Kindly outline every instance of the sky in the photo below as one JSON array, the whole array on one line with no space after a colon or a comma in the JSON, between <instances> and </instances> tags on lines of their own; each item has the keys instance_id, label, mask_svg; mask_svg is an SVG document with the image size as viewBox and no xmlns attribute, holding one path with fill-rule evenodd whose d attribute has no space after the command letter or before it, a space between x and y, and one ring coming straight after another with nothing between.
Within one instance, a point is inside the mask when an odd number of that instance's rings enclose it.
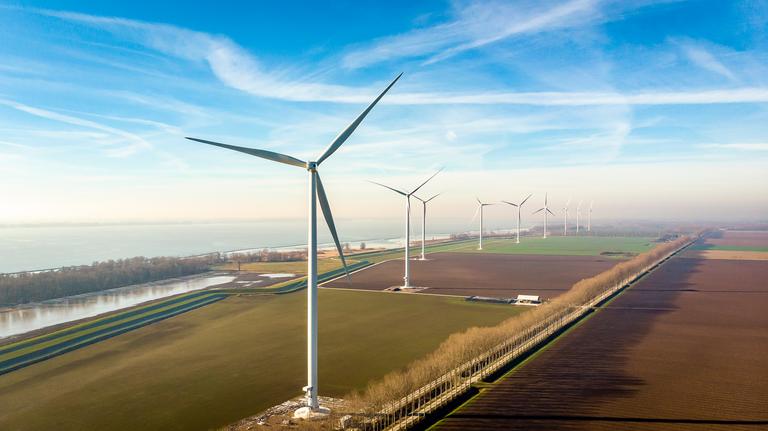
<instances>
[{"instance_id":1,"label":"sky","mask_svg":"<svg viewBox=\"0 0 768 431\"><path fill-rule=\"evenodd\" d=\"M296 168L185 140L189 136L280 152L305 160L314 159L399 72L405 74L342 147L320 169L336 218L396 219L402 215L402 198L367 181L372 180L408 190L440 168L446 169L423 189L424 195L444 193L430 205L433 217L471 222L476 196L485 201L519 201L532 192L531 211L542 206L545 192L559 217L566 202L594 202L594 219L766 221L768 205L768 1L616 1L582 0L549 1L299 2L172 2L0 1L0 224L22 223L304 219L306 215L306 174ZM513 217L513 208L501 205L486 209L487 216L498 224Z\"/></svg>"}]
</instances>

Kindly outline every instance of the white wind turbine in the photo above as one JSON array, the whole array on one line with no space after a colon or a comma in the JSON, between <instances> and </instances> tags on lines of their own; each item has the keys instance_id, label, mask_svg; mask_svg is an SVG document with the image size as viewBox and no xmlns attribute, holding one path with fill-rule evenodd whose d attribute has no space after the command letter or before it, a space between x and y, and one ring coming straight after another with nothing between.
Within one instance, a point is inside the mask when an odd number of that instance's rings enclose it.
<instances>
[{"instance_id":1,"label":"white wind turbine","mask_svg":"<svg viewBox=\"0 0 768 431\"><path fill-rule=\"evenodd\" d=\"M547 230L548 214L552 214L554 217L554 213L548 208L548 198L546 192L545 194L545 198L544 207L541 208L535 211L533 214L535 214L542 211L544 212L544 227L543 238L546 239L547 237Z\"/></svg>"},{"instance_id":2,"label":"white wind turbine","mask_svg":"<svg viewBox=\"0 0 768 431\"><path fill-rule=\"evenodd\" d=\"M520 244L520 239L521 217L521 209L523 205L532 195L533 194L529 194L525 199L518 204L512 203L513 202L503 201L503 202L515 207L517 207L517 226L516 243Z\"/></svg>"},{"instance_id":3,"label":"white wind turbine","mask_svg":"<svg viewBox=\"0 0 768 431\"><path fill-rule=\"evenodd\" d=\"M580 230L580 209L583 202L584 201L580 200L577 206L576 225L576 233L578 234Z\"/></svg>"},{"instance_id":4,"label":"white wind turbine","mask_svg":"<svg viewBox=\"0 0 768 431\"><path fill-rule=\"evenodd\" d=\"M421 202L423 207L422 222L422 239L421 256L420 260L426 260L425 255L425 243L426 221L426 217L427 203L440 195L439 193L425 200L418 197L417 195L412 195Z\"/></svg>"},{"instance_id":5,"label":"white wind turbine","mask_svg":"<svg viewBox=\"0 0 768 431\"><path fill-rule=\"evenodd\" d=\"M428 182L442 170L441 168L417 187L408 193L383 184L371 181L371 183L384 187L397 193L406 198L405 213L405 244L404 267L404 281L403 288L410 288L410 218L410 197Z\"/></svg>"},{"instance_id":6,"label":"white wind turbine","mask_svg":"<svg viewBox=\"0 0 768 431\"><path fill-rule=\"evenodd\" d=\"M270 151L236 146L195 138L186 138L191 140L240 152L307 170L309 182L308 205L308 221L307 310L307 385L301 389L306 393L306 406L295 411L295 416L305 418L327 414L329 410L319 405L318 396L318 352L317 348L318 330L317 289L317 204L319 200L320 207L331 234L345 270L348 270L335 227L327 197L317 170L321 163L334 153L351 135L371 110L399 79L402 73L396 77L364 111L334 139L321 156L315 161L305 161L286 155Z\"/></svg>"},{"instance_id":7,"label":"white wind turbine","mask_svg":"<svg viewBox=\"0 0 768 431\"><path fill-rule=\"evenodd\" d=\"M562 236L567 236L567 222L569 206L571 201L571 199L570 197L563 209L564 211L564 235Z\"/></svg>"},{"instance_id":8,"label":"white wind turbine","mask_svg":"<svg viewBox=\"0 0 768 431\"><path fill-rule=\"evenodd\" d=\"M591 218L593 207L593 205L594 201L591 201L588 213L588 232L591 232Z\"/></svg>"},{"instance_id":9,"label":"white wind turbine","mask_svg":"<svg viewBox=\"0 0 768 431\"><path fill-rule=\"evenodd\" d=\"M478 251L483 249L482 245L483 241L483 223L484 219L483 208L486 206L495 205L495 203L483 203L476 197L477 203L478 201L478 206L474 216L473 217L473 221L477 215L479 211L480 217L480 227L479 240L479 244Z\"/></svg>"}]
</instances>

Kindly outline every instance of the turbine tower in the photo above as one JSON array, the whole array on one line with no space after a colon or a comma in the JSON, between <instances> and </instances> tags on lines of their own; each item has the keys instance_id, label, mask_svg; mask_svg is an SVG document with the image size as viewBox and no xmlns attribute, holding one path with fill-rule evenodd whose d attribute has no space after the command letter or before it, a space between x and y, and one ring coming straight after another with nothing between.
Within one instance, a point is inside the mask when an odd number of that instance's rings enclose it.
<instances>
[{"instance_id":1,"label":"turbine tower","mask_svg":"<svg viewBox=\"0 0 768 431\"><path fill-rule=\"evenodd\" d=\"M410 197L428 182L442 170L441 168L417 187L408 193L383 184L371 181L370 182L388 189L397 193L405 197L406 198L405 213L405 243L404 266L404 281L403 288L410 288L410 264L409 266L410 258Z\"/></svg>"},{"instance_id":2,"label":"turbine tower","mask_svg":"<svg viewBox=\"0 0 768 431\"><path fill-rule=\"evenodd\" d=\"M593 207L593 205L594 201L591 201L588 213L588 232L591 232L591 218Z\"/></svg>"},{"instance_id":3,"label":"turbine tower","mask_svg":"<svg viewBox=\"0 0 768 431\"><path fill-rule=\"evenodd\" d=\"M567 236L567 227L568 207L569 207L571 200L571 198L570 197L563 209L564 211L564 232L563 236Z\"/></svg>"},{"instance_id":4,"label":"turbine tower","mask_svg":"<svg viewBox=\"0 0 768 431\"><path fill-rule=\"evenodd\" d=\"M577 206L576 223L576 233L578 234L580 230L580 209L583 202L584 201L580 200Z\"/></svg>"},{"instance_id":5,"label":"turbine tower","mask_svg":"<svg viewBox=\"0 0 768 431\"><path fill-rule=\"evenodd\" d=\"M541 208L535 211L533 214L535 214L539 212L544 212L544 227L543 238L546 239L547 237L547 231L548 213L553 215L554 217L554 213L548 208L548 198L546 192L545 194L545 198L544 207Z\"/></svg>"},{"instance_id":6,"label":"turbine tower","mask_svg":"<svg viewBox=\"0 0 768 431\"><path fill-rule=\"evenodd\" d=\"M513 202L503 201L503 202L515 207L517 207L517 226L516 243L519 244L520 242L520 237L521 215L521 209L523 205L532 195L533 194L529 194L525 199L518 204L512 203Z\"/></svg>"},{"instance_id":7,"label":"turbine tower","mask_svg":"<svg viewBox=\"0 0 768 431\"><path fill-rule=\"evenodd\" d=\"M402 73L390 83L368 107L333 140L321 156L315 161L305 161L283 154L270 151L236 146L195 138L186 138L191 140L240 152L308 170L308 247L307 282L307 385L302 388L306 395L306 406L297 410L293 416L307 419L329 413L329 409L320 406L318 400L318 358L317 341L318 337L317 282L317 206L318 202L346 272L347 268L341 245L339 241L328 200L318 172L318 167L346 141L372 109L400 78Z\"/></svg>"},{"instance_id":8,"label":"turbine tower","mask_svg":"<svg viewBox=\"0 0 768 431\"><path fill-rule=\"evenodd\" d=\"M412 196L421 201L423 207L422 222L422 239L421 256L420 260L426 260L425 255L425 243L426 221L426 215L427 203L440 195L439 193L425 200L424 200L415 195Z\"/></svg>"},{"instance_id":9,"label":"turbine tower","mask_svg":"<svg viewBox=\"0 0 768 431\"><path fill-rule=\"evenodd\" d=\"M494 205L494 203L483 203L476 197L478 203L478 207L473 218L474 219L477 215L479 211L480 217L480 224L479 245L478 250L482 250L483 230L483 210L484 206Z\"/></svg>"}]
</instances>

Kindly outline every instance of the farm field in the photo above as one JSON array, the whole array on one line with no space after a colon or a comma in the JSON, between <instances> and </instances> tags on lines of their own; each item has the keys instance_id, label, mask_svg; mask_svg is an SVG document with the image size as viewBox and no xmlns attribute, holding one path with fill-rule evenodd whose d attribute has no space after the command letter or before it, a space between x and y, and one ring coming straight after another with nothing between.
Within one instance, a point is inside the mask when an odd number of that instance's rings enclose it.
<instances>
[{"instance_id":1,"label":"farm field","mask_svg":"<svg viewBox=\"0 0 768 431\"><path fill-rule=\"evenodd\" d=\"M556 429L579 430L751 430L768 428L768 362L768 312L768 290L764 282L768 277L768 262L751 260L702 259L675 257L533 357L517 367L436 425L437 430L549 430Z\"/></svg>"},{"instance_id":2,"label":"farm field","mask_svg":"<svg viewBox=\"0 0 768 431\"><path fill-rule=\"evenodd\" d=\"M696 244L692 249L696 250L738 251L749 252L768 252L768 232L762 231L718 231L709 234L707 238Z\"/></svg>"},{"instance_id":3,"label":"farm field","mask_svg":"<svg viewBox=\"0 0 768 431\"><path fill-rule=\"evenodd\" d=\"M0 376L0 429L154 429L203 430L222 426L298 395L305 382L306 296L301 294L232 296L207 306ZM339 396L432 351L450 334L472 326L493 325L525 309L503 305L468 303L458 298L320 290L320 386L322 395Z\"/></svg>"},{"instance_id":4,"label":"farm field","mask_svg":"<svg viewBox=\"0 0 768 431\"><path fill-rule=\"evenodd\" d=\"M582 256L515 255L496 253L485 254L475 253L442 252L429 254L427 261L412 260L411 265L411 285L428 288L420 293L465 296L474 295L498 297L511 297L521 294L539 295L545 298L551 298L569 289L577 281L594 275L615 265L617 260L603 257ZM330 287L369 290L382 290L394 286L402 285L403 260L391 260L350 275L350 280L340 279L324 284L323 287Z\"/></svg>"},{"instance_id":5,"label":"farm field","mask_svg":"<svg viewBox=\"0 0 768 431\"><path fill-rule=\"evenodd\" d=\"M517 244L514 239L502 238L494 238L484 239L482 251L477 250L478 240L454 244L436 245L431 250L435 252L446 251L468 253L533 254L542 255L612 256L622 258L647 251L655 246L654 238L648 237L610 237L588 236L552 236L545 239L538 237L525 237L521 239L521 243Z\"/></svg>"}]
</instances>

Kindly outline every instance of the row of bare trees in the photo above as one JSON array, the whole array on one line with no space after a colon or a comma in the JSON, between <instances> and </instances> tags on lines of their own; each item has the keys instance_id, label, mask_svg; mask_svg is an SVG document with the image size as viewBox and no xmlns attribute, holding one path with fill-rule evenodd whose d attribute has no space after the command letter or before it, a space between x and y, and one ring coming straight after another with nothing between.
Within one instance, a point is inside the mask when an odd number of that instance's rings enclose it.
<instances>
[{"instance_id":1,"label":"row of bare trees","mask_svg":"<svg viewBox=\"0 0 768 431\"><path fill-rule=\"evenodd\" d=\"M255 252L230 253L228 257L230 261L243 263L258 262L278 262L305 261L307 258L307 254L306 250L286 251L278 251L265 248L265 249Z\"/></svg>"},{"instance_id":2,"label":"row of bare trees","mask_svg":"<svg viewBox=\"0 0 768 431\"><path fill-rule=\"evenodd\" d=\"M570 311L589 303L595 298L640 273L645 268L654 264L667 255L690 241L686 236L659 245L653 249L637 256L593 277L579 281L567 292L544 304L531 310L508 319L496 326L490 327L476 327L451 335L437 349L427 356L412 363L404 369L388 374L384 378L370 383L364 391L354 393L347 397L353 410L366 416L372 416L417 390L437 380L458 367L485 355L524 332L530 332L530 328L551 321L553 316L562 316Z\"/></svg>"},{"instance_id":3,"label":"row of bare trees","mask_svg":"<svg viewBox=\"0 0 768 431\"><path fill-rule=\"evenodd\" d=\"M220 263L221 259L217 253L201 256L184 258L172 257L157 257L153 258L137 257L93 263L92 265L66 267L50 271L9 274L0 274L0 305L14 305L51 299L143 283L207 272L212 264Z\"/></svg>"}]
</instances>

